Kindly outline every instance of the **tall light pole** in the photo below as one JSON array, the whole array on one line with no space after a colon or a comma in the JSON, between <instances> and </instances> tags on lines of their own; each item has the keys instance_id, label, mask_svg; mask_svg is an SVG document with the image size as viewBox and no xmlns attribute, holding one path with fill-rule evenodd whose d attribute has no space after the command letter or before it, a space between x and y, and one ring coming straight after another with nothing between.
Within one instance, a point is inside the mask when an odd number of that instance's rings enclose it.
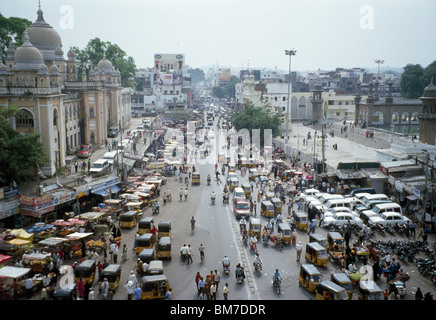
<instances>
[{"instance_id":1,"label":"tall light pole","mask_svg":"<svg viewBox=\"0 0 436 320\"><path fill-rule=\"evenodd\" d=\"M378 69L376 82L377 84L377 92L375 93L377 97L378 95L378 90L379 90L378 86L379 82L379 78L380 64L383 64L384 62L384 60L378 59L377 60L376 58L375 63L378 64Z\"/></svg>"},{"instance_id":2,"label":"tall light pole","mask_svg":"<svg viewBox=\"0 0 436 320\"><path fill-rule=\"evenodd\" d=\"M290 98L291 78L291 57L295 55L296 55L296 50L290 49L292 50L285 50L285 55L289 55L289 62L288 81L288 92L287 103L286 122L286 137L285 141L288 142L289 138L289 131L288 133L289 128L289 124L290 104Z\"/></svg>"}]
</instances>

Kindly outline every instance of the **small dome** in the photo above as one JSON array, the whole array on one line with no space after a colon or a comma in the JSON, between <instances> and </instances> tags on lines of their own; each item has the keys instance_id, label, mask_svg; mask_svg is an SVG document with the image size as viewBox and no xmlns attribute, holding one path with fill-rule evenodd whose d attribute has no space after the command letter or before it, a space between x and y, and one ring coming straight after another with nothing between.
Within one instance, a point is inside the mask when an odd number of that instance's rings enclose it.
<instances>
[{"instance_id":1,"label":"small dome","mask_svg":"<svg viewBox=\"0 0 436 320\"><path fill-rule=\"evenodd\" d=\"M431 82L424 90L424 92L423 96L425 97L436 98L436 87L433 83L433 78Z\"/></svg>"},{"instance_id":2,"label":"small dome","mask_svg":"<svg viewBox=\"0 0 436 320\"><path fill-rule=\"evenodd\" d=\"M67 54L67 56L69 61L74 61L76 56L76 55L73 50L71 46Z\"/></svg>"},{"instance_id":3,"label":"small dome","mask_svg":"<svg viewBox=\"0 0 436 320\"><path fill-rule=\"evenodd\" d=\"M59 46L58 45L55 51L55 56L57 59L61 58L59 59L63 59L64 52L63 51L61 47Z\"/></svg>"},{"instance_id":4,"label":"small dome","mask_svg":"<svg viewBox=\"0 0 436 320\"><path fill-rule=\"evenodd\" d=\"M16 49L14 56L15 67L13 68L16 70L38 70L41 64L43 64L43 57L40 51L30 43L29 38L27 31L24 31L24 39L23 43L20 47Z\"/></svg>"},{"instance_id":5,"label":"small dome","mask_svg":"<svg viewBox=\"0 0 436 320\"><path fill-rule=\"evenodd\" d=\"M106 58L106 55L104 55L103 59L99 61L98 66L97 64L97 69L107 71L112 71L113 67L112 63Z\"/></svg>"},{"instance_id":6,"label":"small dome","mask_svg":"<svg viewBox=\"0 0 436 320\"><path fill-rule=\"evenodd\" d=\"M16 50L10 45L12 44L10 44L6 51L7 58L10 59L14 59L14 55Z\"/></svg>"},{"instance_id":7,"label":"small dome","mask_svg":"<svg viewBox=\"0 0 436 320\"><path fill-rule=\"evenodd\" d=\"M39 76L48 75L48 69L46 65L44 63L43 66L42 64L38 70L38 74L37 75Z\"/></svg>"},{"instance_id":8,"label":"small dome","mask_svg":"<svg viewBox=\"0 0 436 320\"><path fill-rule=\"evenodd\" d=\"M58 75L60 74L59 71L58 67L54 64L50 67L49 72L49 74L52 75Z\"/></svg>"}]
</instances>

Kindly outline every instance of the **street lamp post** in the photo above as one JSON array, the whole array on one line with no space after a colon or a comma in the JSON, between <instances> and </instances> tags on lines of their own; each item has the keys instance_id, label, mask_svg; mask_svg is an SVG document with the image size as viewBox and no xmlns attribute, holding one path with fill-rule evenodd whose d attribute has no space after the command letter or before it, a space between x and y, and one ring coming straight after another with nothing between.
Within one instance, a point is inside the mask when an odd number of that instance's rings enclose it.
<instances>
[{"instance_id":1,"label":"street lamp post","mask_svg":"<svg viewBox=\"0 0 436 320\"><path fill-rule=\"evenodd\" d=\"M295 55L296 55L296 50L292 50L294 49L290 50L285 50L285 55L288 55L289 57L289 62L288 81L288 92L287 103L286 122L286 136L285 141L288 142L289 138L289 124L290 104L290 97L291 77L291 57Z\"/></svg>"}]
</instances>

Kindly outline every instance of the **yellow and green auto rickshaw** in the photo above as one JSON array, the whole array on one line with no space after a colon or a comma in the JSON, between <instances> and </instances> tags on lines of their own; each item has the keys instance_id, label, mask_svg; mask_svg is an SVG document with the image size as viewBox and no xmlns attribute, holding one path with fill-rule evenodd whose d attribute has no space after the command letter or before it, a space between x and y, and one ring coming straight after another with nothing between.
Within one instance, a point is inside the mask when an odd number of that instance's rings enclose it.
<instances>
[{"instance_id":1,"label":"yellow and green auto rickshaw","mask_svg":"<svg viewBox=\"0 0 436 320\"><path fill-rule=\"evenodd\" d=\"M192 174L192 181L191 181L193 185L196 184L200 184L200 174L199 172L195 172L193 173Z\"/></svg>"},{"instance_id":2,"label":"yellow and green auto rickshaw","mask_svg":"<svg viewBox=\"0 0 436 320\"><path fill-rule=\"evenodd\" d=\"M327 249L328 248L327 239L324 235L317 233L311 233L309 236L309 242L316 242L320 244L322 246Z\"/></svg>"},{"instance_id":3,"label":"yellow and green auto rickshaw","mask_svg":"<svg viewBox=\"0 0 436 320\"><path fill-rule=\"evenodd\" d=\"M236 164L232 163L228 164L228 170L229 174L231 172L236 172Z\"/></svg>"},{"instance_id":4,"label":"yellow and green auto rickshaw","mask_svg":"<svg viewBox=\"0 0 436 320\"><path fill-rule=\"evenodd\" d=\"M275 197L270 200L273 203L274 207L276 213L278 214L282 212L282 203L280 199L276 197Z\"/></svg>"},{"instance_id":5,"label":"yellow and green auto rickshaw","mask_svg":"<svg viewBox=\"0 0 436 320\"><path fill-rule=\"evenodd\" d=\"M315 242L310 242L312 243L307 243L306 247L305 256L306 260L312 263L317 266L327 267L328 256L326 248L322 247L319 243Z\"/></svg>"},{"instance_id":6,"label":"yellow and green auto rickshaw","mask_svg":"<svg viewBox=\"0 0 436 320\"><path fill-rule=\"evenodd\" d=\"M307 213L303 212L296 212L295 215L295 225L297 229L302 230L307 230L308 226L308 217Z\"/></svg>"},{"instance_id":7,"label":"yellow and green auto rickshaw","mask_svg":"<svg viewBox=\"0 0 436 320\"><path fill-rule=\"evenodd\" d=\"M243 192L244 190L245 196L248 200L249 199L251 194L251 185L248 183L243 183L242 186Z\"/></svg>"},{"instance_id":8,"label":"yellow and green auto rickshaw","mask_svg":"<svg viewBox=\"0 0 436 320\"><path fill-rule=\"evenodd\" d=\"M110 264L102 270L99 274L99 278L100 288L105 278L109 279L108 280L109 285L110 289L114 290L114 291L118 288L121 276L122 267L118 264Z\"/></svg>"},{"instance_id":9,"label":"yellow and green auto rickshaw","mask_svg":"<svg viewBox=\"0 0 436 320\"><path fill-rule=\"evenodd\" d=\"M268 192L265 192L265 200L267 201L271 201L274 197L275 199L275 193L270 191L266 191Z\"/></svg>"},{"instance_id":10,"label":"yellow and green auto rickshaw","mask_svg":"<svg viewBox=\"0 0 436 320\"><path fill-rule=\"evenodd\" d=\"M232 191L239 186L239 179L235 177L231 177L229 183L229 187L230 191Z\"/></svg>"},{"instance_id":11,"label":"yellow and green auto rickshaw","mask_svg":"<svg viewBox=\"0 0 436 320\"><path fill-rule=\"evenodd\" d=\"M158 259L165 258L171 259L172 258L171 245L171 238L169 237L160 237L156 245L156 249L157 253L156 254Z\"/></svg>"},{"instance_id":12,"label":"yellow and green auto rickshaw","mask_svg":"<svg viewBox=\"0 0 436 320\"><path fill-rule=\"evenodd\" d=\"M138 260L139 258L142 262L146 262L148 264L153 260L156 258L156 253L154 248L145 248L147 249L143 249L138 255Z\"/></svg>"},{"instance_id":13,"label":"yellow and green auto rickshaw","mask_svg":"<svg viewBox=\"0 0 436 320\"><path fill-rule=\"evenodd\" d=\"M145 217L138 222L138 233L141 235L145 233L151 233L151 231L153 227L153 221L154 223L153 217Z\"/></svg>"},{"instance_id":14,"label":"yellow and green auto rickshaw","mask_svg":"<svg viewBox=\"0 0 436 320\"><path fill-rule=\"evenodd\" d=\"M269 201L262 201L261 204L261 215L262 215L268 218L274 217L274 204Z\"/></svg>"},{"instance_id":15,"label":"yellow and green auto rickshaw","mask_svg":"<svg viewBox=\"0 0 436 320\"><path fill-rule=\"evenodd\" d=\"M305 288L306 289L310 292L315 292L316 288L316 287L322 280L322 275L318 270L313 264L302 264L300 268L299 279L299 284L300 286Z\"/></svg>"},{"instance_id":16,"label":"yellow and green auto rickshaw","mask_svg":"<svg viewBox=\"0 0 436 320\"><path fill-rule=\"evenodd\" d=\"M158 227L158 239L160 239L162 237L170 237L171 235L171 221L167 220L165 221L163 221L159 222Z\"/></svg>"},{"instance_id":17,"label":"yellow and green auto rickshaw","mask_svg":"<svg viewBox=\"0 0 436 320\"><path fill-rule=\"evenodd\" d=\"M348 297L346 290L344 288L329 280L324 280L317 285L316 290L316 300L349 300Z\"/></svg>"},{"instance_id":18,"label":"yellow and green auto rickshaw","mask_svg":"<svg viewBox=\"0 0 436 320\"><path fill-rule=\"evenodd\" d=\"M353 283L345 272L335 272L331 274L330 280L343 288L344 288L347 293L349 300L351 300L353 296Z\"/></svg>"},{"instance_id":19,"label":"yellow and green auto rickshaw","mask_svg":"<svg viewBox=\"0 0 436 320\"><path fill-rule=\"evenodd\" d=\"M134 228L132 227L136 226L138 217L136 211L127 211L129 212L122 213L119 218L120 224L120 228Z\"/></svg>"},{"instance_id":20,"label":"yellow and green auto rickshaw","mask_svg":"<svg viewBox=\"0 0 436 320\"><path fill-rule=\"evenodd\" d=\"M256 168L251 168L248 170L249 180L250 181L255 181L258 176L258 169Z\"/></svg>"},{"instance_id":21,"label":"yellow and green auto rickshaw","mask_svg":"<svg viewBox=\"0 0 436 320\"><path fill-rule=\"evenodd\" d=\"M145 276L141 278L141 289L142 291L141 296L141 300L160 299L164 299L167 291L171 289L170 285L165 275L162 274L158 275L151 275Z\"/></svg>"},{"instance_id":22,"label":"yellow and green auto rickshaw","mask_svg":"<svg viewBox=\"0 0 436 320\"><path fill-rule=\"evenodd\" d=\"M254 236L258 238L260 237L262 228L262 224L260 219L258 218L250 218L249 223L249 231L248 229L249 236Z\"/></svg>"},{"instance_id":23,"label":"yellow and green auto rickshaw","mask_svg":"<svg viewBox=\"0 0 436 320\"><path fill-rule=\"evenodd\" d=\"M343 252L344 252L345 248L344 247L344 239L342 235L338 232L328 232L327 236L328 246L328 251Z\"/></svg>"},{"instance_id":24,"label":"yellow and green auto rickshaw","mask_svg":"<svg viewBox=\"0 0 436 320\"><path fill-rule=\"evenodd\" d=\"M291 243L292 239L292 229L289 223L285 222L281 223L280 223L277 225L278 231L282 236L282 243L286 245L288 245Z\"/></svg>"},{"instance_id":25,"label":"yellow and green auto rickshaw","mask_svg":"<svg viewBox=\"0 0 436 320\"><path fill-rule=\"evenodd\" d=\"M144 249L149 249L153 248L155 239L154 240L154 235L151 233L144 233L137 239L136 246L136 253L138 254Z\"/></svg>"},{"instance_id":26,"label":"yellow and green auto rickshaw","mask_svg":"<svg viewBox=\"0 0 436 320\"><path fill-rule=\"evenodd\" d=\"M360 281L358 285L358 300L380 300L384 299L383 292L383 290L377 285L375 281L371 280L366 280L364 281Z\"/></svg>"},{"instance_id":27,"label":"yellow and green auto rickshaw","mask_svg":"<svg viewBox=\"0 0 436 320\"><path fill-rule=\"evenodd\" d=\"M84 281L84 282L92 285L94 281L95 277L96 265L96 261L94 260L89 259L83 261L79 264L76 267L74 271L75 275L75 283L77 283L81 277Z\"/></svg>"},{"instance_id":28,"label":"yellow and green auto rickshaw","mask_svg":"<svg viewBox=\"0 0 436 320\"><path fill-rule=\"evenodd\" d=\"M53 300L67 301L70 300L76 300L77 296L77 292L76 285L75 283L69 283L71 284L66 284L61 287L60 287L53 292Z\"/></svg>"}]
</instances>

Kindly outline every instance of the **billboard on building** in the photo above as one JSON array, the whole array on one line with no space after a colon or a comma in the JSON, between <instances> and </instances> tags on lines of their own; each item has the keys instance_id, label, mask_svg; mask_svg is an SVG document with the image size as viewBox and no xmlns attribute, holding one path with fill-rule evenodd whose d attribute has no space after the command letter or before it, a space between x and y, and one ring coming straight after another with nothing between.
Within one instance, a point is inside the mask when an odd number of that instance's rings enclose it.
<instances>
[{"instance_id":1,"label":"billboard on building","mask_svg":"<svg viewBox=\"0 0 436 320\"><path fill-rule=\"evenodd\" d=\"M231 72L229 68L220 68L218 74L218 80L219 86L224 86L228 84L230 80L231 74Z\"/></svg>"},{"instance_id":2,"label":"billboard on building","mask_svg":"<svg viewBox=\"0 0 436 320\"><path fill-rule=\"evenodd\" d=\"M185 65L185 56L182 54L154 54L154 73L169 72L173 71L174 70L183 70Z\"/></svg>"}]
</instances>

